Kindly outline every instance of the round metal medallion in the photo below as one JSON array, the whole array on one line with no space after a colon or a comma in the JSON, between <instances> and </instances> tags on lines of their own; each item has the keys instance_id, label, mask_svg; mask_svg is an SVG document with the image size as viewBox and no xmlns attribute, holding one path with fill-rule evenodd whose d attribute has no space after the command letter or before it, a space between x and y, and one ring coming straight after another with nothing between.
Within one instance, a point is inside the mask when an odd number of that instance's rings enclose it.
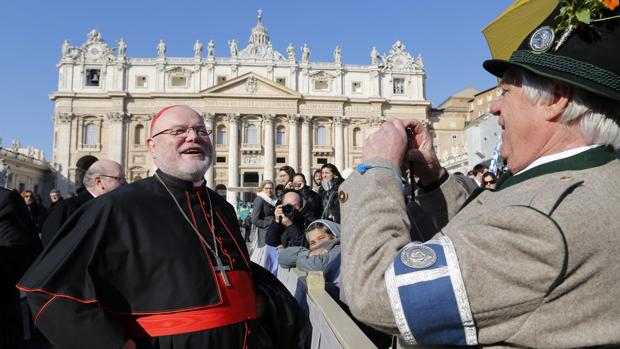
<instances>
[{"instance_id":1,"label":"round metal medallion","mask_svg":"<svg viewBox=\"0 0 620 349\"><path fill-rule=\"evenodd\" d=\"M418 244L419 245L410 245L404 248L404 249L401 253L401 261L407 266L412 268L421 269L427 268L431 266L436 262L437 258L436 254L434 250L426 246Z\"/></svg>"},{"instance_id":2,"label":"round metal medallion","mask_svg":"<svg viewBox=\"0 0 620 349\"><path fill-rule=\"evenodd\" d=\"M545 27L538 28L532 35L530 39L529 45L531 49L537 52L543 52L548 50L552 46L554 39L555 34L553 29L548 26L543 26Z\"/></svg>"}]
</instances>

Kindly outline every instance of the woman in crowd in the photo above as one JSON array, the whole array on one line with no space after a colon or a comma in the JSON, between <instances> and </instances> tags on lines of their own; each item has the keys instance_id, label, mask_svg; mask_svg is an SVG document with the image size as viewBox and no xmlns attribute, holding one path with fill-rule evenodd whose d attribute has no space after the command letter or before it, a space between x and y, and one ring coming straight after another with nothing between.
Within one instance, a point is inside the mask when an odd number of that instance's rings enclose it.
<instances>
[{"instance_id":1,"label":"woman in crowd","mask_svg":"<svg viewBox=\"0 0 620 349\"><path fill-rule=\"evenodd\" d=\"M305 232L306 238L309 243L309 248L298 246L288 247L281 250L279 256L278 261L281 266L287 268L296 267L303 271L323 271L327 270L331 263L338 259L340 255L340 227L337 223L327 220L319 219L309 224Z\"/></svg>"},{"instance_id":2,"label":"woman in crowd","mask_svg":"<svg viewBox=\"0 0 620 349\"><path fill-rule=\"evenodd\" d=\"M292 182L295 174L295 170L291 167L287 165L285 165L280 168L278 172L278 178L280 183L283 187L284 192L285 191L293 189L293 184Z\"/></svg>"},{"instance_id":3,"label":"woman in crowd","mask_svg":"<svg viewBox=\"0 0 620 349\"><path fill-rule=\"evenodd\" d=\"M264 180L258 188L258 192L257 197L254 201L251 217L252 223L258 228L258 246L261 247L265 245L265 237L267 229L274 219L274 213L276 201L277 200L274 194L274 183L270 180Z\"/></svg>"},{"instance_id":4,"label":"woman in crowd","mask_svg":"<svg viewBox=\"0 0 620 349\"><path fill-rule=\"evenodd\" d=\"M322 199L323 211L321 218L330 220L340 224L340 212L338 196L338 190L340 185L343 181L342 177L336 166L330 163L327 163L322 166L321 171L322 178L321 185L323 190L320 194Z\"/></svg>"},{"instance_id":5,"label":"woman in crowd","mask_svg":"<svg viewBox=\"0 0 620 349\"><path fill-rule=\"evenodd\" d=\"M489 172L485 172L482 177L482 187L486 189L494 190L496 187L497 178L494 173Z\"/></svg>"}]
</instances>

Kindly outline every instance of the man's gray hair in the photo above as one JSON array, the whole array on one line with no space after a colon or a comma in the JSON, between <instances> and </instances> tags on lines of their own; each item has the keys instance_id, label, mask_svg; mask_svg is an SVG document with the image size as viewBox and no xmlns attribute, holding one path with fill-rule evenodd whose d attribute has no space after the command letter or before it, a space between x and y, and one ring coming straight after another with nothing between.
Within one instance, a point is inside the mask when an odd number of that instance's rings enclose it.
<instances>
[{"instance_id":1,"label":"man's gray hair","mask_svg":"<svg viewBox=\"0 0 620 349\"><path fill-rule=\"evenodd\" d=\"M549 103L553 101L555 87L557 83L565 85L570 95L570 100L560 119L563 124L579 123L584 137L594 144L611 145L615 150L620 150L620 109L617 102L609 100L568 84L539 76L521 69L510 69L504 77L504 81L521 86L524 94L532 103Z\"/></svg>"},{"instance_id":2,"label":"man's gray hair","mask_svg":"<svg viewBox=\"0 0 620 349\"><path fill-rule=\"evenodd\" d=\"M57 194L61 194L61 192L57 189L53 188L55 189L50 190L50 194L56 193Z\"/></svg>"}]
</instances>

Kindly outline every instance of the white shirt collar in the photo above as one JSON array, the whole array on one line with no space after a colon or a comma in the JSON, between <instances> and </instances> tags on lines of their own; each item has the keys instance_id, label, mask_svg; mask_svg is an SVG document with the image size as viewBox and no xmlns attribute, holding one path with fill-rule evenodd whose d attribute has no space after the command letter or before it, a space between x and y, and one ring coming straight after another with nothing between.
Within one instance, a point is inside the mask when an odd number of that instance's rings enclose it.
<instances>
[{"instance_id":1,"label":"white shirt collar","mask_svg":"<svg viewBox=\"0 0 620 349\"><path fill-rule=\"evenodd\" d=\"M558 153L544 156L537 159L524 169L520 171L515 175L521 174L535 167L539 166L543 164L562 159L567 158L586 151L593 148L601 146L598 144L594 144L596 145L591 145L575 148Z\"/></svg>"},{"instance_id":2,"label":"white shirt collar","mask_svg":"<svg viewBox=\"0 0 620 349\"><path fill-rule=\"evenodd\" d=\"M200 179L202 180L195 181L193 182L193 186L196 187L201 187L202 185L205 181L204 179Z\"/></svg>"}]
</instances>

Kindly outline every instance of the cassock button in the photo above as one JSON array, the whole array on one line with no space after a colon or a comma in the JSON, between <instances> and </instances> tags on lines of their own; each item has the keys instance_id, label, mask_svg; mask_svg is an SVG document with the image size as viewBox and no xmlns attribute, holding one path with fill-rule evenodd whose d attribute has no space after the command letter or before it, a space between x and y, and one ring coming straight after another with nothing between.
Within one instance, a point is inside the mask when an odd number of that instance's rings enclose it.
<instances>
[{"instance_id":1,"label":"cassock button","mask_svg":"<svg viewBox=\"0 0 620 349\"><path fill-rule=\"evenodd\" d=\"M348 194L344 191L340 191L339 194L339 199L340 203L345 203L348 199Z\"/></svg>"}]
</instances>

